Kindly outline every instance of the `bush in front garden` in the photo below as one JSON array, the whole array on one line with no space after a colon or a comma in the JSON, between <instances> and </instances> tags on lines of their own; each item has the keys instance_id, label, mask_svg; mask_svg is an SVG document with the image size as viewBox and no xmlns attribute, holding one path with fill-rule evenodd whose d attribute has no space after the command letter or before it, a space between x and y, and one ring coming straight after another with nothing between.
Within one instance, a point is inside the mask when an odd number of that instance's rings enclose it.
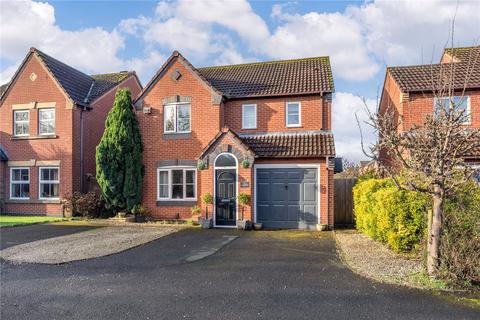
<instances>
[{"instance_id":1,"label":"bush in front garden","mask_svg":"<svg viewBox=\"0 0 480 320\"><path fill-rule=\"evenodd\" d=\"M429 198L421 194L415 192L400 190L395 186L391 179L366 179L357 183L353 189L356 226L358 229L379 242L386 243L396 252L401 252L410 250L420 243L424 236L426 229L426 214L430 204Z\"/></svg>"},{"instance_id":2,"label":"bush in front garden","mask_svg":"<svg viewBox=\"0 0 480 320\"><path fill-rule=\"evenodd\" d=\"M445 207L444 225L441 243L440 271L442 276L448 279L460 282L466 281L470 283L480 284L480 186L472 182L456 190L455 194L447 200Z\"/></svg>"},{"instance_id":3,"label":"bush in front garden","mask_svg":"<svg viewBox=\"0 0 480 320\"><path fill-rule=\"evenodd\" d=\"M67 195L63 200L64 206L70 209L73 216L77 217L96 218L107 218L113 216L114 214L113 212L105 207L105 204L100 195L94 192L90 192L83 194L76 192L72 195Z\"/></svg>"}]
</instances>

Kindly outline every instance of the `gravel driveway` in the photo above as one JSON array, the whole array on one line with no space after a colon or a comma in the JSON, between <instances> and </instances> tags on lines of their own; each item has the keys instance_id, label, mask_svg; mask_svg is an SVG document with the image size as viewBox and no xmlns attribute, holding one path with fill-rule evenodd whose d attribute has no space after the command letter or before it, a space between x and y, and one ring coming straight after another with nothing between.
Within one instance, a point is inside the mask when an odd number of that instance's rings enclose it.
<instances>
[{"instance_id":1,"label":"gravel driveway","mask_svg":"<svg viewBox=\"0 0 480 320\"><path fill-rule=\"evenodd\" d=\"M15 263L32 263L57 264L94 258L114 254L143 244L157 239L178 231L178 227L117 227L105 227L47 239L30 242L8 248L0 251L0 258Z\"/></svg>"}]
</instances>

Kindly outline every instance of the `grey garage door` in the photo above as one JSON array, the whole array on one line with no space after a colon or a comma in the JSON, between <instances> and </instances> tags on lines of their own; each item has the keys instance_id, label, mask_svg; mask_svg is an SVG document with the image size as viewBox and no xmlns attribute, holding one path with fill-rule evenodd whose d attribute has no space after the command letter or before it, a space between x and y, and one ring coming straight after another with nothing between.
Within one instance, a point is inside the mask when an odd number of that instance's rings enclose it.
<instances>
[{"instance_id":1,"label":"grey garage door","mask_svg":"<svg viewBox=\"0 0 480 320\"><path fill-rule=\"evenodd\" d=\"M257 201L256 205L257 211L257 221L262 222L264 227L269 228L287 228L314 229L318 221L318 170L313 168L259 168L257 171Z\"/></svg>"}]
</instances>

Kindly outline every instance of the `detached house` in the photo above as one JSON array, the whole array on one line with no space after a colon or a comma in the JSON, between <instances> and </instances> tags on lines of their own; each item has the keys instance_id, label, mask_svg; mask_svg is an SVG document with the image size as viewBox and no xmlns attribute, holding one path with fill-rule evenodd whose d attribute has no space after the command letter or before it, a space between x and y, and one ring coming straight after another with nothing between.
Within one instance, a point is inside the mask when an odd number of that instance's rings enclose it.
<instances>
[{"instance_id":1,"label":"detached house","mask_svg":"<svg viewBox=\"0 0 480 320\"><path fill-rule=\"evenodd\" d=\"M191 208L196 205L202 207L202 213L205 217L205 205L200 201L203 193L213 194L214 202L208 209L216 227L235 227L238 219L242 218L263 223L265 227L284 228L315 228L318 224L333 226L333 168L335 152L333 136L331 130L332 95L334 88L329 58L325 57L200 68L193 67L180 53L175 51L145 87L135 102L144 141L143 162L145 166L143 193L143 205L151 208L154 217L165 219L182 219L191 217ZM251 204L245 208L236 201L239 193L251 194Z\"/></svg>"},{"instance_id":2,"label":"detached house","mask_svg":"<svg viewBox=\"0 0 480 320\"><path fill-rule=\"evenodd\" d=\"M440 63L435 64L393 67L388 67L387 70L379 108L379 112L383 114L392 107L397 117L402 118L399 128L402 132L410 130L414 124L419 125L423 124L426 116L434 113L439 106L449 106L450 102L448 97L434 97L432 87L440 88L442 84L452 84L454 91L454 101L457 107L467 111L468 117L464 127L480 128L480 46L462 48L449 48L444 51ZM475 150L470 154L464 155L465 161L473 165L480 165L480 150Z\"/></svg>"},{"instance_id":3,"label":"detached house","mask_svg":"<svg viewBox=\"0 0 480 320\"><path fill-rule=\"evenodd\" d=\"M93 75L87 75L55 59L32 47L9 84L2 86L0 101L0 212L13 213L62 214L62 209L60 201L63 196L78 191L86 191L88 178L95 176L95 149L103 133L105 120L114 100L116 90L120 87L128 87L135 97L143 88L134 72L123 72Z\"/></svg>"}]
</instances>

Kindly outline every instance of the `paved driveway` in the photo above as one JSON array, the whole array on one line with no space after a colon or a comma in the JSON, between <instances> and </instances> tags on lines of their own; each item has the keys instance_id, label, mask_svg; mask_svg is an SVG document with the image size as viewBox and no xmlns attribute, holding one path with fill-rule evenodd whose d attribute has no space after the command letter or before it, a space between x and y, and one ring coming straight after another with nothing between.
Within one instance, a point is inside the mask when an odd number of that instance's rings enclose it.
<instances>
[{"instance_id":1,"label":"paved driveway","mask_svg":"<svg viewBox=\"0 0 480 320\"><path fill-rule=\"evenodd\" d=\"M319 240L317 233L279 232L254 232L244 233L222 230L186 230L133 249L110 256L56 266L1 264L1 319L8 319L479 319L479 311L451 304L428 293L371 282L355 275L343 266L336 255L334 241L328 233L323 233ZM195 262L187 262L198 252L215 253ZM225 241L233 236L240 236L232 241Z\"/></svg>"}]
</instances>

